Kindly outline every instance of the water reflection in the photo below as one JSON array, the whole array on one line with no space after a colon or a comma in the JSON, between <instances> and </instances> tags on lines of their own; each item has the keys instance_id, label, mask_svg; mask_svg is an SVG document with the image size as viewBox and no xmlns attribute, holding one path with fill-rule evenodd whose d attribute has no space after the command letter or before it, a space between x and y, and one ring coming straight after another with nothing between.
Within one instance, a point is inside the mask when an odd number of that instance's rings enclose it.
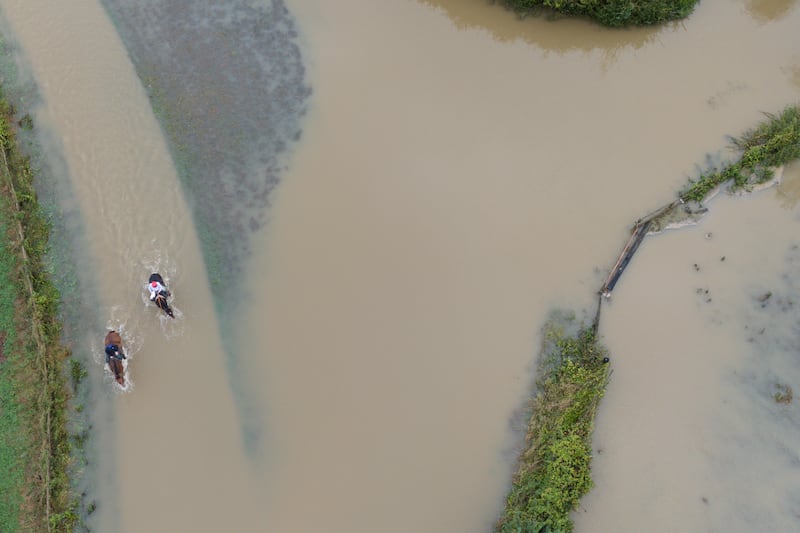
<instances>
[{"instance_id":1,"label":"water reflection","mask_svg":"<svg viewBox=\"0 0 800 533\"><path fill-rule=\"evenodd\" d=\"M762 23L775 21L786 15L796 4L796 0L745 0L744 6L746 11L756 20Z\"/></svg>"},{"instance_id":2,"label":"water reflection","mask_svg":"<svg viewBox=\"0 0 800 533\"><path fill-rule=\"evenodd\" d=\"M590 52L596 50L602 51L604 59L609 63L613 62L619 52L627 48L638 49L653 41L661 31L675 30L676 22L657 28L607 29L589 21L563 18L558 20L551 17L521 17L509 10L485 0L417 0L446 14L460 30L481 29L489 32L496 41L503 43L522 41L547 51L562 54L575 51Z\"/></svg>"}]
</instances>

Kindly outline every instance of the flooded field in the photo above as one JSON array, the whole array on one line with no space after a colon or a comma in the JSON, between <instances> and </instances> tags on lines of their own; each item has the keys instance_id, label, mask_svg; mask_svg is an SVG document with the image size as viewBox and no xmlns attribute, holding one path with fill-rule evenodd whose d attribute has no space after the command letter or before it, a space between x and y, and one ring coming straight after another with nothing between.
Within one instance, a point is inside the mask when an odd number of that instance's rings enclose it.
<instances>
[{"instance_id":1,"label":"flooded field","mask_svg":"<svg viewBox=\"0 0 800 533\"><path fill-rule=\"evenodd\" d=\"M786 171L782 186L743 198L721 197L712 201L710 213L696 226L647 238L604 312L602 331L615 358L612 381L600 410L595 433L594 490L585 498L577 519L577 530L718 531L792 531L800 525L800 490L795 475L800 459L800 414L789 394L800 386L800 315L797 308L800 303L800 210L797 206L800 164Z\"/></svg>"},{"instance_id":2,"label":"flooded field","mask_svg":"<svg viewBox=\"0 0 800 533\"><path fill-rule=\"evenodd\" d=\"M580 21L519 18L482 0L261 1L228 3L88 1L68 6L37 0L0 0L4 34L20 70L38 90L33 119L63 205L85 232L69 237L82 265L74 275L103 302L77 332L79 356L92 365L95 454L88 484L99 503L88 524L98 531L489 532L502 507L520 441L519 412L529 394L542 325L554 306L587 313L634 220L669 201L706 162L729 158L728 139L800 97L800 11L795 2L704 0L689 19L657 28L611 31ZM797 358L797 167L788 169L781 187L742 198L718 197L699 226L646 238L605 309L601 333L612 354L613 376L596 425L595 487L576 514L578 531L712 531L793 530L797 524L797 410L773 397L799 387ZM134 390L115 395L95 357L105 326L123 326L137 349L130 362ZM142 281L153 268L166 270L181 318L165 326L142 298Z\"/></svg>"}]
</instances>

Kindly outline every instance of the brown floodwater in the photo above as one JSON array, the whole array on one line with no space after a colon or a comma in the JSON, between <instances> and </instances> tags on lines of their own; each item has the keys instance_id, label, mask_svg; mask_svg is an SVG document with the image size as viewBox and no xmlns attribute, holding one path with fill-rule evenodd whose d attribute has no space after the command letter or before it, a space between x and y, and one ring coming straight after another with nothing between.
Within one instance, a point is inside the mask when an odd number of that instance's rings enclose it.
<instances>
[{"instance_id":1,"label":"brown floodwater","mask_svg":"<svg viewBox=\"0 0 800 533\"><path fill-rule=\"evenodd\" d=\"M130 361L131 391L104 397L114 405L113 421L99 420L94 430L115 435L95 487L103 496L93 521L98 531L489 532L502 507L520 440L518 413L529 393L541 327L554 306L587 311L635 220L672 199L698 167L730 156L726 139L800 98L800 10L794 2L704 0L689 19L654 29L610 31L579 21L523 20L485 1L289 1L312 94L299 143L271 196L266 226L256 231L242 281L248 295L233 331L252 390L248 400L265 431L255 455L244 451L235 381L230 380L195 229L158 123L119 37L96 1L67 6L39 0L0 0L6 28L38 86L42 102L33 118L54 140L44 148L62 154L83 218L107 324L123 328L135 349ZM797 169L789 168L780 187L745 197L717 197L700 225L647 238L605 307L601 332L612 353L613 377L597 420L594 489L576 514L578 531L703 531L792 530L797 524L797 410L772 398L776 385L799 385L797 347ZM175 324L164 323L141 299L141 280L156 266L169 274L180 316ZM170 216L163 221L150 193L155 189ZM108 198L123 202L127 209L114 209ZM92 378L102 381L99 361Z\"/></svg>"},{"instance_id":2,"label":"brown floodwater","mask_svg":"<svg viewBox=\"0 0 800 533\"><path fill-rule=\"evenodd\" d=\"M596 488L585 498L577 515L578 531L795 531L800 525L800 490L796 474L800 458L800 418L795 401L784 403L775 398L800 387L800 211L797 207L800 164L785 171L781 186L746 197L721 197L713 200L710 212L698 225L648 238L604 312L602 332L614 357L614 374L597 419L593 468Z\"/></svg>"},{"instance_id":3,"label":"brown floodwater","mask_svg":"<svg viewBox=\"0 0 800 533\"><path fill-rule=\"evenodd\" d=\"M232 394L226 380L222 346L215 326L213 304L194 228L162 136L143 89L126 56L125 50L101 7L96 2L54 3L43 0L0 2L9 33L19 43L20 61L36 82L42 104L34 110L34 124L52 136L42 147L63 157L61 172L69 177L85 225L87 248L81 252L94 258L89 272L102 317L101 327L119 329L127 347L130 384L126 392L117 390L103 369L103 329L94 332L89 377L106 387L96 402L114 404L113 417L95 420L92 431L101 434L88 461L101 464L93 488L99 506L93 524L96 531L246 531L259 521L255 495L248 487L252 480L244 457ZM176 321L171 322L146 303L145 286L152 271L160 271L175 294Z\"/></svg>"}]
</instances>

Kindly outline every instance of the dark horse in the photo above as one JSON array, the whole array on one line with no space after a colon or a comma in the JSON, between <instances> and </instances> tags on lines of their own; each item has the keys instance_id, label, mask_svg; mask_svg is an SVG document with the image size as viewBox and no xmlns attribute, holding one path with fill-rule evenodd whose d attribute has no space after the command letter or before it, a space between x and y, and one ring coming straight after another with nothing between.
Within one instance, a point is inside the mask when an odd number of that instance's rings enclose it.
<instances>
[{"instance_id":1,"label":"dark horse","mask_svg":"<svg viewBox=\"0 0 800 533\"><path fill-rule=\"evenodd\" d=\"M159 273L152 273L149 278L148 283L152 285L155 281L163 288L156 293L151 293L151 300L170 317L174 319L174 315L173 311L169 305L167 299L172 294L165 288L165 282Z\"/></svg>"},{"instance_id":2,"label":"dark horse","mask_svg":"<svg viewBox=\"0 0 800 533\"><path fill-rule=\"evenodd\" d=\"M114 375L115 380L120 386L125 387L125 382L123 361L126 357L123 351L122 339L119 333L111 329L106 335L104 341L105 346L106 362Z\"/></svg>"}]
</instances>

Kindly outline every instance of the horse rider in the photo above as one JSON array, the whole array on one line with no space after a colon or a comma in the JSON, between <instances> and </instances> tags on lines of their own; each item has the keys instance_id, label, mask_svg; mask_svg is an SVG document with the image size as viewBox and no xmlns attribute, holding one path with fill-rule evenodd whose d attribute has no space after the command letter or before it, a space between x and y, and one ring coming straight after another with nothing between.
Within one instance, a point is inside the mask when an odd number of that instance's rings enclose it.
<instances>
[{"instance_id":1,"label":"horse rider","mask_svg":"<svg viewBox=\"0 0 800 533\"><path fill-rule=\"evenodd\" d=\"M170 293L158 280L154 280L149 283L148 288L150 295L150 300L155 301L158 296L170 297Z\"/></svg>"},{"instance_id":2,"label":"horse rider","mask_svg":"<svg viewBox=\"0 0 800 533\"><path fill-rule=\"evenodd\" d=\"M106 364L110 363L110 359L113 357L120 360L127 359L125 355L121 350L119 345L112 343L110 343L105 345Z\"/></svg>"}]
</instances>

